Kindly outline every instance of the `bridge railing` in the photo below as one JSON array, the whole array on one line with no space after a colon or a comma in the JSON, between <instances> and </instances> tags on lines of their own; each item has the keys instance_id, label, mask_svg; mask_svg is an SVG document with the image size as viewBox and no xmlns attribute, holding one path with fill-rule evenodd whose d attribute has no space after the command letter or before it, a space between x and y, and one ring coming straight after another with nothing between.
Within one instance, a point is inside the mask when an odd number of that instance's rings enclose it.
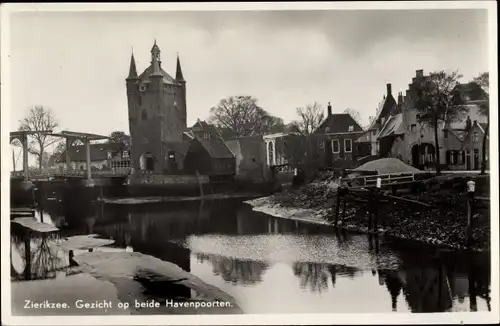
<instances>
[{"instance_id":1,"label":"bridge railing","mask_svg":"<svg viewBox=\"0 0 500 326\"><path fill-rule=\"evenodd\" d=\"M68 171L64 170L62 171L51 171L45 172L33 171L29 171L29 179L44 179L54 177L80 177L84 178L87 174L87 170L72 170ZM99 170L91 171L91 176L124 176L129 174L131 168L116 168L109 170ZM24 177L24 172L22 171L11 171L11 177Z\"/></svg>"}]
</instances>

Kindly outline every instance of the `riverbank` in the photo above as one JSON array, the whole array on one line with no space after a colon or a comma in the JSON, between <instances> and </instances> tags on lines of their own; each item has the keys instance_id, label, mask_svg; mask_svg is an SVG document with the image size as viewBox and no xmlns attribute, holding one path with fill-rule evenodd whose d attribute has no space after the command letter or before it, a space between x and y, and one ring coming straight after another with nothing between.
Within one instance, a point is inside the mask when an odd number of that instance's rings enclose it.
<instances>
[{"instance_id":1,"label":"riverbank","mask_svg":"<svg viewBox=\"0 0 500 326\"><path fill-rule=\"evenodd\" d=\"M444 175L426 180L423 185L426 189L418 194L406 193L398 194L400 197L425 203L431 207L389 200L381 201L379 205L379 229L375 232L381 235L405 239L458 249L465 249L467 220L466 215L466 204L465 177L460 175ZM291 189L266 197L245 201L252 206L253 210L277 217L324 225L328 224L334 226L329 220L334 220L337 190L337 184L330 179L323 176L320 181L314 182L299 189ZM475 206L473 235L474 243L470 249L478 251L487 251L490 247L490 223L489 202L485 203L478 201ZM368 203L361 201L356 202L348 201L346 207L344 221L335 226L346 230L364 233L371 233L368 229ZM476 181L483 189L485 183L489 184L489 180L485 182L484 177L477 176Z\"/></svg>"},{"instance_id":2,"label":"riverbank","mask_svg":"<svg viewBox=\"0 0 500 326\"><path fill-rule=\"evenodd\" d=\"M208 200L236 199L253 198L260 196L254 193L235 193L233 194L209 194L202 196L185 196L151 197L142 197L120 198L107 198L97 199L96 202L100 203L120 205L128 205L149 204L156 203L179 202Z\"/></svg>"}]
</instances>

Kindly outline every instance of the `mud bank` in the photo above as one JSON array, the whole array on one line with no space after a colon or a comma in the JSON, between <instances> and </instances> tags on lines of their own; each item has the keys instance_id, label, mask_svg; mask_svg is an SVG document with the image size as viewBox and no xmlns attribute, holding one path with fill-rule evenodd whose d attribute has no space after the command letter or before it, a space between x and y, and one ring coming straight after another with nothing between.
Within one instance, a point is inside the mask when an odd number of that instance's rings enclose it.
<instances>
[{"instance_id":1,"label":"mud bank","mask_svg":"<svg viewBox=\"0 0 500 326\"><path fill-rule=\"evenodd\" d=\"M337 225L329 221L334 220L337 185L330 183L315 183L302 188L252 200L244 201L256 211L280 218L291 219L309 223L329 225L350 231L364 233L376 233L380 235L415 241L455 249L466 249L466 229L467 225L465 191L461 189L452 190L445 187L429 187L424 193L400 195L409 199L421 201L429 204L430 208L387 200L379 204L379 228L375 232L368 229L368 208L366 203L358 203L348 202L343 223L339 221ZM470 249L477 251L487 251L490 247L490 219L489 204L478 203L474 211L473 244Z\"/></svg>"}]
</instances>

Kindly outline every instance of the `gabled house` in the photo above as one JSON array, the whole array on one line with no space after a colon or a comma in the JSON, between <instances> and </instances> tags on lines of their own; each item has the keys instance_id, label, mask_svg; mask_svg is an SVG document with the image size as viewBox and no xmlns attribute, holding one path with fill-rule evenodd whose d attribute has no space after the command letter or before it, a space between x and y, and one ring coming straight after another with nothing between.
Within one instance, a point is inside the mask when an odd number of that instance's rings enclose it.
<instances>
[{"instance_id":1,"label":"gabled house","mask_svg":"<svg viewBox=\"0 0 500 326\"><path fill-rule=\"evenodd\" d=\"M364 130L354 119L349 113L332 113L332 108L329 102L327 110L327 116L314 133L314 137L317 143L319 160L325 166L341 167L353 165L358 155L358 149L355 145L355 141L364 134Z\"/></svg>"},{"instance_id":2,"label":"gabled house","mask_svg":"<svg viewBox=\"0 0 500 326\"><path fill-rule=\"evenodd\" d=\"M193 174L197 173L207 175L213 180L223 180L232 178L235 174L235 156L228 147L224 141L218 129L214 126L203 121L198 120L196 124L184 135L190 138L189 146L184 161L184 169L186 173Z\"/></svg>"},{"instance_id":3,"label":"gabled house","mask_svg":"<svg viewBox=\"0 0 500 326\"><path fill-rule=\"evenodd\" d=\"M360 157L371 155L372 156L376 156L380 155L380 151L378 138L381 131L390 116L398 111L398 104L392 94L392 86L389 82L386 86L386 93L376 109L376 114L366 130L356 141L360 149Z\"/></svg>"}]
</instances>

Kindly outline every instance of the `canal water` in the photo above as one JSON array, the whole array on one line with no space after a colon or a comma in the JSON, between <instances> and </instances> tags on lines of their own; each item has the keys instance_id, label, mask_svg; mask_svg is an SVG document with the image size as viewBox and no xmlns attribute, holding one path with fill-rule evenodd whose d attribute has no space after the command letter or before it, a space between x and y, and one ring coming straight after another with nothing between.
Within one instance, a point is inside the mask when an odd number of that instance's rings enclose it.
<instances>
[{"instance_id":1,"label":"canal water","mask_svg":"<svg viewBox=\"0 0 500 326\"><path fill-rule=\"evenodd\" d=\"M68 267L69 261L64 252L54 252L51 245L70 235L95 234L115 241L113 245L96 249L95 251L135 251L174 263L208 283L231 295L245 313L355 313L480 311L489 310L490 272L489 253L465 254L400 240L394 240L336 231L331 228L271 217L261 213L253 212L249 206L233 199L220 201L128 206L124 205L88 205L66 209L56 202L45 205L45 212L39 212L37 218L60 228L60 233L50 238L29 238L31 255L29 277L26 272L26 240L13 229L12 240L12 288L13 314L83 314L79 309L53 310L24 308L26 300L42 301L46 299L56 301L83 299L89 301L104 300L131 293L127 287L97 279L85 273L79 273ZM114 314L129 313L114 307L97 313ZM160 296L150 289L147 298Z\"/></svg>"}]
</instances>

